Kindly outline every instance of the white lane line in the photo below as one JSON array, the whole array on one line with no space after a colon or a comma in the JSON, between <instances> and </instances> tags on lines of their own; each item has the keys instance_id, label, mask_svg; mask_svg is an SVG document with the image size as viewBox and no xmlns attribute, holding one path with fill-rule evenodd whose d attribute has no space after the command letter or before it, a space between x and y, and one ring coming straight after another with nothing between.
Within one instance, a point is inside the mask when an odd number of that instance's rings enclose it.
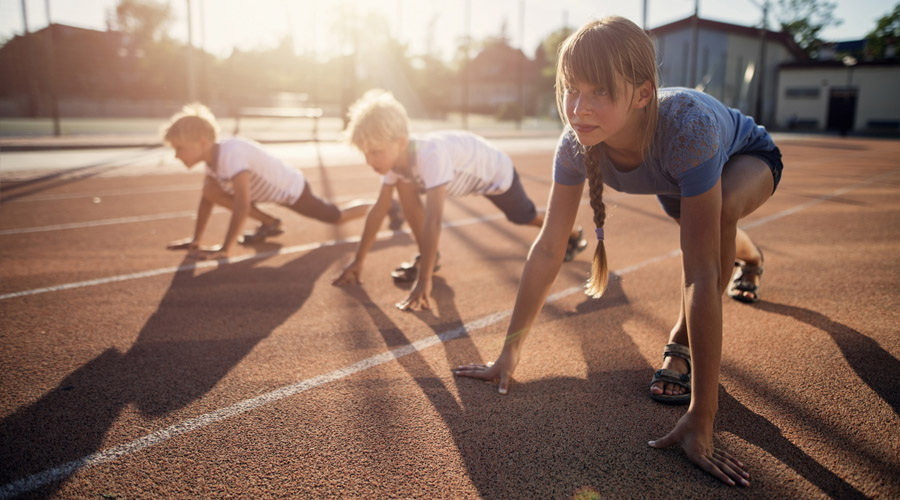
<instances>
[{"instance_id":1,"label":"white lane line","mask_svg":"<svg viewBox=\"0 0 900 500\"><path fill-rule=\"evenodd\" d=\"M339 380L459 337L463 335L498 323L511 316L512 310L504 310L469 322L460 327L427 337L420 340L362 360L331 372L304 380L199 416L146 435L127 443L103 450L7 484L0 488L0 498L11 498L66 478L79 470L113 461L161 443L178 436L225 420L283 399ZM547 303L584 291L583 287L576 286L548 296ZM650 259L645 262L612 274L620 275L632 272L673 254L669 253L664 256Z\"/></svg>"},{"instance_id":2,"label":"white lane line","mask_svg":"<svg viewBox=\"0 0 900 500\"><path fill-rule=\"evenodd\" d=\"M81 469L113 461L176 437L280 400L345 378L363 371L459 337L463 335L498 323L511 316L513 310L504 310L475 320L455 329L429 336L420 340L368 358L342 368L283 387L257 397L238 402L232 405L182 422L144 436L133 441L89 455L54 468L43 471L5 485L0 490L0 498L11 498L65 478ZM788 209L744 227L754 227L783 217L894 175L898 171L891 171L839 190L807 203ZM613 275L622 276L680 254L680 249L672 251L619 270L612 271ZM550 303L583 291L583 286L575 286L550 295L546 302ZM216 262L203 262L174 268L168 268L163 272L172 272L216 265ZM290 251L299 251L337 244L348 240L291 247ZM378 234L378 239L394 233L386 231ZM261 257L248 256L240 260ZM280 253L271 251L269 255Z\"/></svg>"},{"instance_id":3,"label":"white lane line","mask_svg":"<svg viewBox=\"0 0 900 500\"><path fill-rule=\"evenodd\" d=\"M171 213L117 218L64 224L14 229L0 230L0 235L9 235L51 231L74 229L120 224L126 224L151 221L179 218L194 217L197 211L184 211ZM215 209L213 213L219 213L228 212L225 209Z\"/></svg>"},{"instance_id":4,"label":"white lane line","mask_svg":"<svg viewBox=\"0 0 900 500\"><path fill-rule=\"evenodd\" d=\"M124 190L109 191L92 193L67 193L55 194L37 195L11 200L10 203L19 203L43 201L51 201L75 199L100 198L119 196L126 196L146 194L154 194L179 191L199 191L200 183L195 183L190 185L162 186L159 187Z\"/></svg>"},{"instance_id":5,"label":"white lane line","mask_svg":"<svg viewBox=\"0 0 900 500\"><path fill-rule=\"evenodd\" d=\"M125 224L179 218L194 218L196 214L196 210L171 213L117 218L52 225L0 230L0 236L31 233L84 228L120 224ZM341 203L352 200L357 200L365 197L362 196L343 196L335 199L334 203ZM216 208L213 213L224 213L229 211L222 208Z\"/></svg>"}]
</instances>

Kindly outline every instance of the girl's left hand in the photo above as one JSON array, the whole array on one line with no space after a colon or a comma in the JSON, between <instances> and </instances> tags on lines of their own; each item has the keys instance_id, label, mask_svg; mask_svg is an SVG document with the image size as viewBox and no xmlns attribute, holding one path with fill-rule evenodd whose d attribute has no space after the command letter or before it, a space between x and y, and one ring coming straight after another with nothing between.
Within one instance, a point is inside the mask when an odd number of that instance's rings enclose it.
<instances>
[{"instance_id":1,"label":"girl's left hand","mask_svg":"<svg viewBox=\"0 0 900 500\"><path fill-rule=\"evenodd\" d=\"M714 448L712 430L712 421L697 417L689 411L679 420L674 429L665 436L647 444L655 448L667 448L677 443L681 444L689 459L696 465L721 481L732 486L739 484L743 486L749 486L749 474L746 470L746 466L726 451Z\"/></svg>"}]
</instances>

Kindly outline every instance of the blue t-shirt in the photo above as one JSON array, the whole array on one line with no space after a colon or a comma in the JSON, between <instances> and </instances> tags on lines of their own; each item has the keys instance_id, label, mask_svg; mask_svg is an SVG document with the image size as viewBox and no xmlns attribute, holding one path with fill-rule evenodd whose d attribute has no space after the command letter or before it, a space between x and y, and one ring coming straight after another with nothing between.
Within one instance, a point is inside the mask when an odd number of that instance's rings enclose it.
<instances>
[{"instance_id":1,"label":"blue t-shirt","mask_svg":"<svg viewBox=\"0 0 900 500\"><path fill-rule=\"evenodd\" d=\"M650 148L641 165L629 171L619 171L601 151L599 163L605 184L618 191L635 194L671 195L688 197L701 194L714 187L721 175L724 164L734 155L757 151L772 151L776 146L765 129L737 110L726 106L713 97L701 92L685 88L666 88L659 90L659 120ZM577 140L573 130L567 126L560 137L554 159L554 182L566 185L578 185L586 179L584 148Z\"/></svg>"}]
</instances>

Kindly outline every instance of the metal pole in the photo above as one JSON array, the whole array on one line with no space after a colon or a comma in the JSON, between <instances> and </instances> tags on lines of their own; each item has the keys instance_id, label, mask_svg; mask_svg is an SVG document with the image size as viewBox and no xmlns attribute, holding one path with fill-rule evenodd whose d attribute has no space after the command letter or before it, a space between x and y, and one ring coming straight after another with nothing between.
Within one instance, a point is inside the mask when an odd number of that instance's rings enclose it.
<instances>
[{"instance_id":1,"label":"metal pole","mask_svg":"<svg viewBox=\"0 0 900 500\"><path fill-rule=\"evenodd\" d=\"M764 111L763 108L765 85L766 48L767 26L767 16L769 5L769 1L765 0L762 7L763 13L762 25L760 29L760 46L759 65L757 73L757 87L755 107L755 119L760 124L765 124L766 121L763 115Z\"/></svg>"},{"instance_id":2,"label":"metal pole","mask_svg":"<svg viewBox=\"0 0 900 500\"><path fill-rule=\"evenodd\" d=\"M648 0L643 0L642 19L642 26L644 30L648 29L647 25L648 11Z\"/></svg>"},{"instance_id":3,"label":"metal pole","mask_svg":"<svg viewBox=\"0 0 900 500\"><path fill-rule=\"evenodd\" d=\"M28 20L27 15L26 0L21 0L21 6L23 22L23 31L24 35L29 35Z\"/></svg>"},{"instance_id":4,"label":"metal pole","mask_svg":"<svg viewBox=\"0 0 900 500\"><path fill-rule=\"evenodd\" d=\"M694 15L692 19L692 55L690 69L690 75L689 80L691 88L695 88L697 84L697 66L698 52L699 30L699 0L695 0L695 8Z\"/></svg>"},{"instance_id":5,"label":"metal pole","mask_svg":"<svg viewBox=\"0 0 900 500\"><path fill-rule=\"evenodd\" d=\"M517 131L521 129L525 111L524 80L524 64L525 54L524 39L525 41L524 33L525 25L524 20L525 0L520 0L519 18L520 38L520 49L523 57L519 58L518 69L518 93L520 109L516 119L516 125Z\"/></svg>"},{"instance_id":6,"label":"metal pole","mask_svg":"<svg viewBox=\"0 0 900 500\"><path fill-rule=\"evenodd\" d=\"M466 0L465 5L465 15L464 13L466 34L465 43L465 55L463 69L463 91L462 114L462 119L463 129L468 130L469 87L469 83L470 63L469 59L470 55L471 33L471 4L470 0Z\"/></svg>"},{"instance_id":7,"label":"metal pole","mask_svg":"<svg viewBox=\"0 0 900 500\"><path fill-rule=\"evenodd\" d=\"M50 7L50 0L45 0L45 6L48 25L49 45L48 56L48 65L50 76L50 81L48 82L50 93L51 114L53 119L53 124L54 136L59 136L61 135L58 99L57 72L55 54L55 31L52 26Z\"/></svg>"},{"instance_id":8,"label":"metal pole","mask_svg":"<svg viewBox=\"0 0 900 500\"><path fill-rule=\"evenodd\" d=\"M187 62L187 73L188 99L191 103L196 100L196 77L194 69L193 52L193 40L192 17L192 11L191 0L186 0L187 14L188 36L186 64Z\"/></svg>"}]
</instances>

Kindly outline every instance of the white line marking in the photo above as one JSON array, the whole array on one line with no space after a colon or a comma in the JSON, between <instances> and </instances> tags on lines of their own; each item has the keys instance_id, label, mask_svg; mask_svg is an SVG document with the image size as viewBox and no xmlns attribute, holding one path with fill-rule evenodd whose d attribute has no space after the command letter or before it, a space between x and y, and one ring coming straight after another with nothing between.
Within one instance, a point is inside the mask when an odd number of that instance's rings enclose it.
<instances>
[{"instance_id":1,"label":"white line marking","mask_svg":"<svg viewBox=\"0 0 900 500\"><path fill-rule=\"evenodd\" d=\"M0 490L0 498L11 498L65 478L81 469L113 461L176 437L283 399L345 378L355 374L459 337L463 335L498 323L511 316L513 310L505 310L475 320L455 329L429 336L413 343L365 359L342 368L283 387L257 397L245 400L224 408L192 418L124 444L94 453L54 468L43 471L5 485ZM852 186L838 190L817 200L794 207L752 224L754 227L799 211L893 175L892 171ZM680 250L673 251L611 273L621 276L678 255ZM583 287L577 285L548 296L546 303L552 302L583 291ZM204 267L218 264L214 262L204 262L176 268L167 268L165 272ZM293 253L301 248L310 249L339 243L335 241L327 244L313 244L290 248ZM390 232L381 232L379 238L386 233L394 234ZM245 260L260 256L248 256Z\"/></svg>"},{"instance_id":2,"label":"white line marking","mask_svg":"<svg viewBox=\"0 0 900 500\"><path fill-rule=\"evenodd\" d=\"M0 235L24 234L29 233L61 230L76 229L118 224L125 224L178 218L193 217L196 215L196 211L185 211L172 213L141 216L126 217L110 219L44 226L15 229L0 230ZM215 209L214 213L229 212L224 209Z\"/></svg>"}]
</instances>

